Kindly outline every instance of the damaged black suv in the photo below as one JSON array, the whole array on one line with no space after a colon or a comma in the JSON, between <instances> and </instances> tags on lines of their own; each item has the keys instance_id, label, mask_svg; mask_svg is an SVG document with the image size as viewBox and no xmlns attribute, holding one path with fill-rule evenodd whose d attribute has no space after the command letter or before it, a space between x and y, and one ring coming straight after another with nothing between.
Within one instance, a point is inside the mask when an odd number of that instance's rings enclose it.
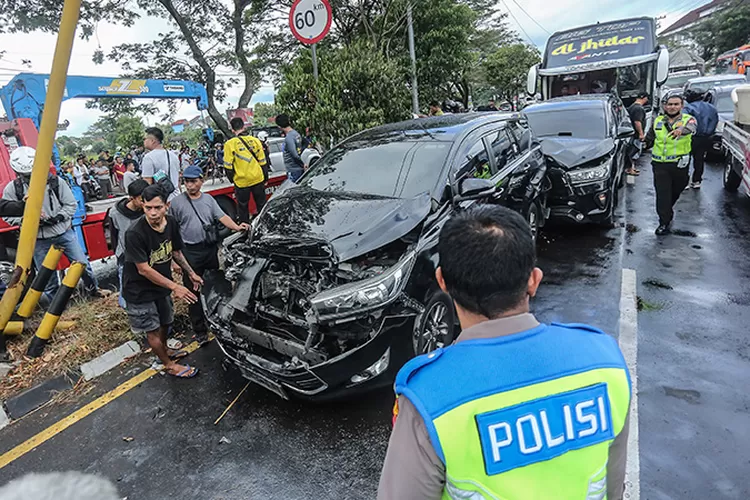
<instances>
[{"instance_id":1,"label":"damaged black suv","mask_svg":"<svg viewBox=\"0 0 750 500\"><path fill-rule=\"evenodd\" d=\"M356 135L329 151L295 184L288 182L277 191L254 223L250 235L236 235L225 243L226 272L204 275L203 305L222 350L247 378L286 398L293 396L318 400L335 398L389 384L396 372L409 358L452 342L459 329L451 299L437 287L434 275L438 263L437 244L440 227L456 211L478 202L504 204L524 214L535 232L546 217L544 158L522 116L506 114L463 114L415 120L375 128Z\"/></svg>"}]
</instances>

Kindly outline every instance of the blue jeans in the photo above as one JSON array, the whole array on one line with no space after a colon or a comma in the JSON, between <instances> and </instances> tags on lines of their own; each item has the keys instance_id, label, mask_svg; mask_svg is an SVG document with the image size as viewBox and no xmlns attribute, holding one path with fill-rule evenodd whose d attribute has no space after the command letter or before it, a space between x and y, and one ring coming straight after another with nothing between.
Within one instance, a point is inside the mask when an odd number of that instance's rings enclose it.
<instances>
[{"instance_id":1,"label":"blue jeans","mask_svg":"<svg viewBox=\"0 0 750 500\"><path fill-rule=\"evenodd\" d=\"M75 233L72 229L68 229L67 231L56 237L37 240L34 251L34 258L35 266L38 271L51 246L55 245L63 249L64 254L71 262L81 262L86 263L86 268L82 277L87 292L95 292L98 288L98 284L92 268L87 256L81 247ZM44 293L45 297L51 302L59 287L59 281L57 276L53 276L47 284Z\"/></svg>"},{"instance_id":2,"label":"blue jeans","mask_svg":"<svg viewBox=\"0 0 750 500\"><path fill-rule=\"evenodd\" d=\"M300 168L301 169L291 168L287 168L288 178L294 182L297 182L304 172L304 170Z\"/></svg>"},{"instance_id":3,"label":"blue jeans","mask_svg":"<svg viewBox=\"0 0 750 500\"><path fill-rule=\"evenodd\" d=\"M122 294L123 290L123 277L124 263L120 263L118 259L117 267L118 269L118 274L120 289L119 288L118 303L122 309L126 309L126 303L124 299Z\"/></svg>"}]
</instances>

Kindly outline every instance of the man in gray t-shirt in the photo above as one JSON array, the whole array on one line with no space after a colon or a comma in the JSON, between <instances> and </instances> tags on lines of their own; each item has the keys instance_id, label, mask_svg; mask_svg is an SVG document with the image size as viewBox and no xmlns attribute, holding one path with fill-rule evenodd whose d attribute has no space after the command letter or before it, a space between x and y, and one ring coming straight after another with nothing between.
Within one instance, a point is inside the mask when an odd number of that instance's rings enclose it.
<instances>
[{"instance_id":1,"label":"man in gray t-shirt","mask_svg":"<svg viewBox=\"0 0 750 500\"><path fill-rule=\"evenodd\" d=\"M284 148L283 156L286 169L290 179L295 182L301 177L307 167L301 157L302 149L302 138L300 134L291 127L291 122L288 115L283 114L276 116L276 124L281 128L285 135Z\"/></svg>"},{"instance_id":2,"label":"man in gray t-shirt","mask_svg":"<svg viewBox=\"0 0 750 500\"><path fill-rule=\"evenodd\" d=\"M162 131L156 127L151 127L146 130L146 137L144 140L144 146L149 152L144 155L141 165L141 170L143 179L152 184L158 180L159 175L168 175L173 184L176 189L169 197L168 201L171 202L175 196L179 195L179 188L180 166L178 156L173 152L164 149L162 144L164 136ZM162 171L165 174L157 174Z\"/></svg>"},{"instance_id":3,"label":"man in gray t-shirt","mask_svg":"<svg viewBox=\"0 0 750 500\"><path fill-rule=\"evenodd\" d=\"M198 275L202 275L206 270L219 270L218 253L218 242L208 242L205 226L218 223L233 231L245 231L249 229L249 225L244 223L237 225L220 207L215 199L211 196L200 192L203 185L203 172L201 168L196 166L188 166L183 173L183 177L185 184L185 192L174 197L170 205L170 214L179 223L179 230L184 243L183 254L192 268ZM189 316L197 341L202 342L207 340L208 331L202 307L200 303L189 305ZM183 281L189 281L189 277L183 277Z\"/></svg>"}]
</instances>

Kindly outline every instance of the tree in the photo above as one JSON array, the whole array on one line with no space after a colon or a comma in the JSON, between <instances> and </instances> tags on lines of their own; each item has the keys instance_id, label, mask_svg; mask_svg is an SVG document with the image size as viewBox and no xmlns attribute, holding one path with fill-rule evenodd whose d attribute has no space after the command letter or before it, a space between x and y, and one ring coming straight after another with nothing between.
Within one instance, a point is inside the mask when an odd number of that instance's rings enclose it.
<instances>
[{"instance_id":1,"label":"tree","mask_svg":"<svg viewBox=\"0 0 750 500\"><path fill-rule=\"evenodd\" d=\"M95 147L94 153L101 149L106 149L112 152L119 150L122 151L129 151L132 146L143 143L144 131L145 127L140 118L132 116L122 115L113 120L106 116L101 118L94 123L89 128L84 134L84 138L87 142Z\"/></svg>"},{"instance_id":2,"label":"tree","mask_svg":"<svg viewBox=\"0 0 750 500\"><path fill-rule=\"evenodd\" d=\"M483 66L486 80L493 88L495 93L502 96L509 101L526 87L526 80L529 68L540 61L539 51L534 47L521 43L501 47L488 57Z\"/></svg>"},{"instance_id":3,"label":"tree","mask_svg":"<svg viewBox=\"0 0 750 500\"><path fill-rule=\"evenodd\" d=\"M225 100L227 89L241 83L242 91L238 104L240 108L247 107L253 95L260 85L267 71L271 71L291 49L290 35L279 14L285 3L271 0L234 0L227 2L220 0L137 0L138 6L150 15L167 18L177 30L159 34L155 40L142 43L122 44L114 48L106 57L121 64L129 76L144 78L167 78L193 80L205 85L208 96L208 113L219 128L228 136L230 131L226 120L215 104ZM95 59L101 61L104 55L98 54Z\"/></svg>"},{"instance_id":4,"label":"tree","mask_svg":"<svg viewBox=\"0 0 750 500\"><path fill-rule=\"evenodd\" d=\"M707 61L713 61L719 54L738 47L750 41L750 4L741 0L735 0L723 10L710 17L696 27L691 34L702 50L701 56Z\"/></svg>"},{"instance_id":5,"label":"tree","mask_svg":"<svg viewBox=\"0 0 750 500\"><path fill-rule=\"evenodd\" d=\"M124 77L186 79L204 84L207 90L209 114L219 128L227 134L228 128L226 120L215 104L225 99L227 87L242 85L239 107L246 107L262 81L292 49L291 37L285 24L291 0L125 0L100 0L96 2L83 1L79 24L81 36L85 38L90 36L99 22L108 21L131 27L144 16L166 18L174 29L157 35L154 40L116 46L106 57L123 65ZM54 32L58 29L63 3L58 0L0 0L0 32L35 31ZM106 56L101 50L94 54L94 62L101 63ZM175 102L170 102L170 109L175 110Z\"/></svg>"},{"instance_id":6,"label":"tree","mask_svg":"<svg viewBox=\"0 0 750 500\"><path fill-rule=\"evenodd\" d=\"M311 50L303 50L293 63L283 70L283 84L278 92L276 101L279 110L290 114L299 130L309 127L326 143L330 140L335 142L364 129L390 122L402 120L409 117L409 95L402 69L396 62L389 61L365 39L340 48L326 46L319 51L319 82L315 82L312 75Z\"/></svg>"},{"instance_id":7,"label":"tree","mask_svg":"<svg viewBox=\"0 0 750 500\"><path fill-rule=\"evenodd\" d=\"M257 103L254 107L254 124L257 126L265 126L269 124L271 119L278 115L275 103Z\"/></svg>"}]
</instances>

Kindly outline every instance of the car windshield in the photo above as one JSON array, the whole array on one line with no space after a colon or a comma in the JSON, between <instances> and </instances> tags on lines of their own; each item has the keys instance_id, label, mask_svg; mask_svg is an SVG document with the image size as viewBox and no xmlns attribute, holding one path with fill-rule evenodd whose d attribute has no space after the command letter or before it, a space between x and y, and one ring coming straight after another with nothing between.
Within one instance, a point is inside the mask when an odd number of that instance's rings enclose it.
<instances>
[{"instance_id":1,"label":"car windshield","mask_svg":"<svg viewBox=\"0 0 750 500\"><path fill-rule=\"evenodd\" d=\"M529 124L534 133L538 137L552 137L556 136L592 139L604 139L606 134L605 116L601 107L595 108L578 108L555 111L545 110L527 113Z\"/></svg>"},{"instance_id":2,"label":"car windshield","mask_svg":"<svg viewBox=\"0 0 750 500\"><path fill-rule=\"evenodd\" d=\"M693 74L689 74L685 75L677 75L669 76L664 85L665 86L671 88L682 87L686 82L692 78L694 78L699 75Z\"/></svg>"},{"instance_id":3,"label":"car windshield","mask_svg":"<svg viewBox=\"0 0 750 500\"><path fill-rule=\"evenodd\" d=\"M400 136L398 139L389 138L370 141L350 141L330 151L300 180L299 184L316 190L356 192L378 196L410 198L422 193L430 192L436 184L446 160L451 144L447 142L408 140Z\"/></svg>"},{"instance_id":4,"label":"car windshield","mask_svg":"<svg viewBox=\"0 0 750 500\"><path fill-rule=\"evenodd\" d=\"M720 95L715 103L716 108L719 113L730 113L734 112L734 104L731 97L731 93L726 93L728 94Z\"/></svg>"},{"instance_id":5,"label":"car windshield","mask_svg":"<svg viewBox=\"0 0 750 500\"><path fill-rule=\"evenodd\" d=\"M705 92L714 87L728 85L733 85L738 84L745 83L745 78L741 76L733 79L717 80L712 80L697 82L695 82L688 84L688 88L701 92Z\"/></svg>"}]
</instances>

